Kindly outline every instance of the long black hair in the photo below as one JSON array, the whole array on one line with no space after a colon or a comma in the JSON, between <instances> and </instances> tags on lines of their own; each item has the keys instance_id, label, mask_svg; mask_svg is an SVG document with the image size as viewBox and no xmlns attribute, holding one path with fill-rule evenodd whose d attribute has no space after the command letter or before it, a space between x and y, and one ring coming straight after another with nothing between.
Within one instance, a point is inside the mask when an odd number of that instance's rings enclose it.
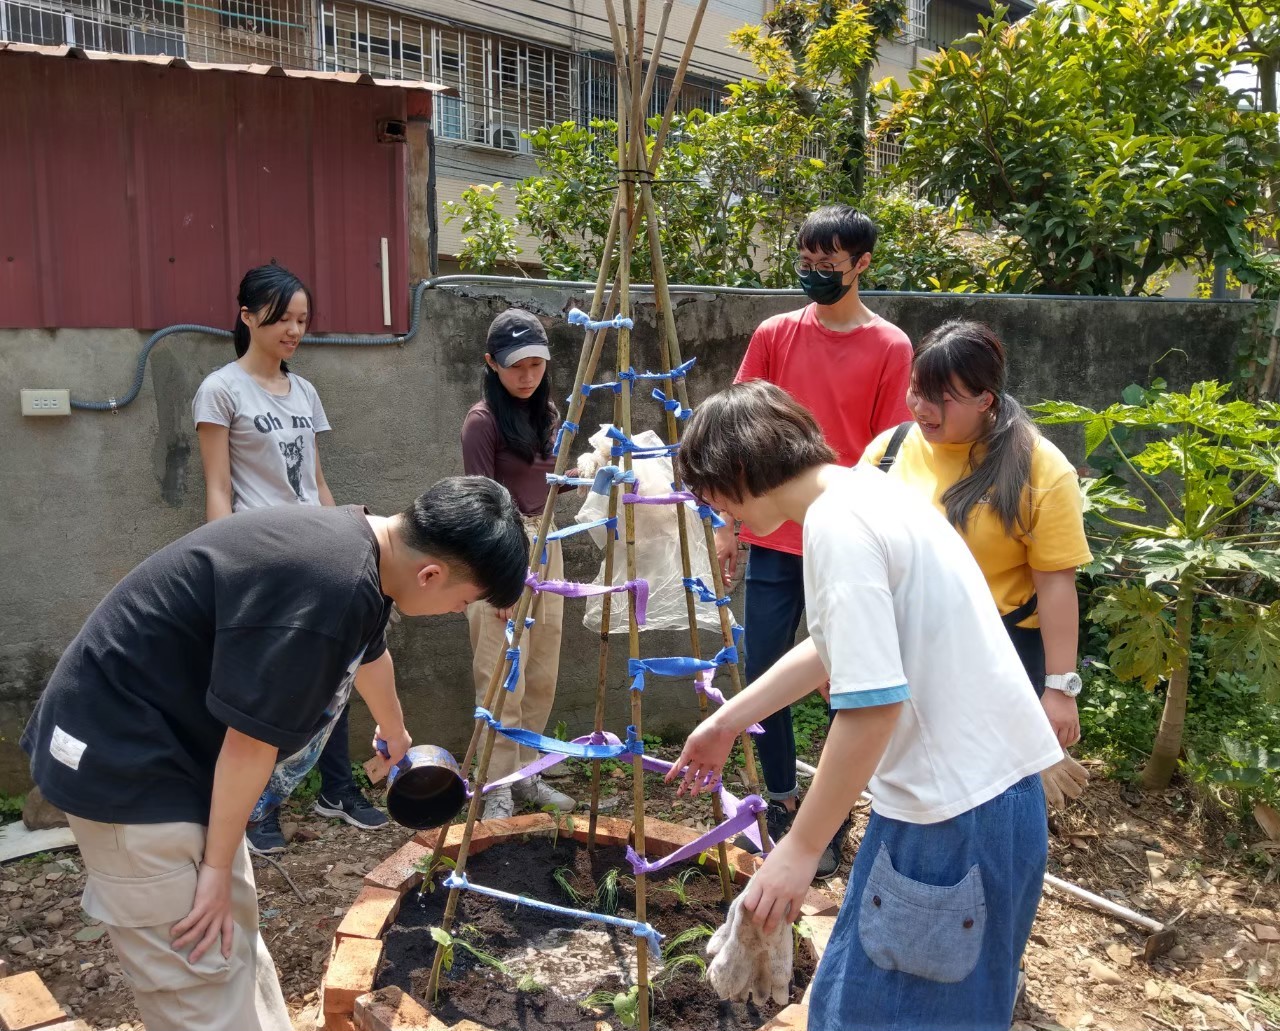
<instances>
[{"instance_id":1,"label":"long black hair","mask_svg":"<svg viewBox=\"0 0 1280 1031\"><path fill-rule=\"evenodd\" d=\"M311 293L298 277L283 267L275 264L269 264L250 269L241 280L237 296L238 307L254 313L265 312L261 320L262 326L278 322L286 313L294 295L301 290L307 299L309 317L315 311ZM233 331L233 341L237 357L243 357L250 347L250 332L238 309ZM287 363L282 360L280 366L282 372L289 372Z\"/></svg>"},{"instance_id":2,"label":"long black hair","mask_svg":"<svg viewBox=\"0 0 1280 1031\"><path fill-rule=\"evenodd\" d=\"M496 371L486 363L483 382L484 399L497 424L498 430L508 449L523 460L531 463L537 459L549 457L553 444L553 431L559 417L558 409L551 400L552 389L549 363L539 385L527 401L517 400L503 386Z\"/></svg>"},{"instance_id":3,"label":"long black hair","mask_svg":"<svg viewBox=\"0 0 1280 1031\"><path fill-rule=\"evenodd\" d=\"M912 372L912 390L919 396L938 406L957 380L973 396L988 391L993 397L987 429L970 449L969 467L972 471L945 491L942 498L948 520L959 530L964 531L974 506L985 500L991 505L1009 535L1029 532L1026 491L1030 481L1031 457L1039 435L1023 407L1006 392L1006 362L1004 347L991 329L981 322L951 319L927 334L916 349ZM981 445L986 451L975 464L973 450Z\"/></svg>"}]
</instances>

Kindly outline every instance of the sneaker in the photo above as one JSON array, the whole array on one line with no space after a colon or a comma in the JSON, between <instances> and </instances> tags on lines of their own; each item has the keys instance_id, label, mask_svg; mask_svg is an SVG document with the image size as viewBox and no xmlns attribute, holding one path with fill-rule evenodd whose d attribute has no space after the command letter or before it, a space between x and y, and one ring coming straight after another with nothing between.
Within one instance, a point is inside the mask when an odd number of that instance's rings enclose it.
<instances>
[{"instance_id":1,"label":"sneaker","mask_svg":"<svg viewBox=\"0 0 1280 1031\"><path fill-rule=\"evenodd\" d=\"M540 810L550 806L562 812L573 811L577 802L571 797L555 789L543 780L541 776L535 775L512 785L512 794L515 801L531 805Z\"/></svg>"},{"instance_id":2,"label":"sneaker","mask_svg":"<svg viewBox=\"0 0 1280 1031\"><path fill-rule=\"evenodd\" d=\"M354 827L364 830L373 830L381 828L388 823L388 817L378 809L370 804L359 789L354 786L331 797L322 793L318 795L313 807L314 811L321 815L342 820Z\"/></svg>"},{"instance_id":3,"label":"sneaker","mask_svg":"<svg viewBox=\"0 0 1280 1031\"><path fill-rule=\"evenodd\" d=\"M766 814L766 823L769 835L775 846L789 830L795 818L796 811L788 809L781 801L769 799ZM732 844L753 855L760 854L761 850L757 847L753 841L744 834L739 834Z\"/></svg>"},{"instance_id":4,"label":"sneaker","mask_svg":"<svg viewBox=\"0 0 1280 1031\"><path fill-rule=\"evenodd\" d=\"M286 842L280 827L278 810L273 810L256 825L250 825L246 830L247 843L251 852L258 855L270 855L284 853L286 849Z\"/></svg>"},{"instance_id":5,"label":"sneaker","mask_svg":"<svg viewBox=\"0 0 1280 1031\"><path fill-rule=\"evenodd\" d=\"M824 850L819 860L815 874L815 880L827 880L834 876L839 869L842 862L842 849L851 823L846 819L841 825L833 839Z\"/></svg>"},{"instance_id":6,"label":"sneaker","mask_svg":"<svg viewBox=\"0 0 1280 1031\"><path fill-rule=\"evenodd\" d=\"M515 810L515 805L510 787L502 787L486 794L482 820L508 819L514 816Z\"/></svg>"}]
</instances>

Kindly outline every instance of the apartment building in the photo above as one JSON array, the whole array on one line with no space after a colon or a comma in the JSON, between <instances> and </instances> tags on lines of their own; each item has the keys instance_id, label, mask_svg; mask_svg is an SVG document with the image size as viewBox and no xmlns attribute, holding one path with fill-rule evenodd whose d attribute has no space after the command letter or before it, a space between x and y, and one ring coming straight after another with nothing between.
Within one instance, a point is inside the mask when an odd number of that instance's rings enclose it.
<instances>
[{"instance_id":1,"label":"apartment building","mask_svg":"<svg viewBox=\"0 0 1280 1031\"><path fill-rule=\"evenodd\" d=\"M437 82L452 88L452 94L437 96L433 115L435 205L456 200L471 183L517 182L536 170L525 133L550 124L613 116L616 106L612 45L603 0L183 0L0 0L0 40L144 54L164 54L213 63L262 63L327 71L361 71L377 77ZM771 0L709 0L677 108L716 111L724 83L752 74L752 67L728 41L732 30L761 21ZM883 47L877 78L891 75L905 83L908 72L935 51L977 28L977 16L990 8L986 0L911 0L901 38ZM674 0L651 108L656 114L665 107L672 85L672 76L698 8L695 0ZM445 271L460 245L460 229L441 220L436 244ZM662 4L650 0L647 29L652 46ZM894 160L891 144L872 156L877 166ZM1030 12L1034 0L1012 0L1014 15Z\"/></svg>"}]
</instances>

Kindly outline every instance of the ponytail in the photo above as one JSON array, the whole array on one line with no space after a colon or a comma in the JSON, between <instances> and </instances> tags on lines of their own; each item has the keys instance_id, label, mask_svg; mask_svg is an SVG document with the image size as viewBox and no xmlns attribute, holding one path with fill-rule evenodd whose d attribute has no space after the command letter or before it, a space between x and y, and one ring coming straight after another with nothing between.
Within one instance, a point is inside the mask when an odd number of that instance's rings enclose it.
<instances>
[{"instance_id":1,"label":"ponytail","mask_svg":"<svg viewBox=\"0 0 1280 1031\"><path fill-rule=\"evenodd\" d=\"M942 499L948 521L961 532L966 528L975 505L986 502L998 516L1007 534L1029 533L1029 514L1026 508L1027 489L1030 483L1031 459L1039 434L1023 407L1005 391L1006 367L1004 347L988 325L966 320L950 320L927 334L918 347L913 363L912 390L928 401L939 404L957 381L973 396L988 392L993 398L988 429L971 447L968 466L973 471L943 492ZM975 455L979 448L985 449L980 458Z\"/></svg>"},{"instance_id":2,"label":"ponytail","mask_svg":"<svg viewBox=\"0 0 1280 1031\"><path fill-rule=\"evenodd\" d=\"M958 530L966 527L975 505L985 501L998 516L1007 535L1027 534L1031 529L1025 503L1026 489L1030 483L1031 459L1038 434L1027 413L1018 402L1005 392L995 396L991 411L993 416L991 430L976 442L970 452L970 474L947 489L941 497L948 519ZM973 450L985 445L985 454L974 464Z\"/></svg>"}]
</instances>

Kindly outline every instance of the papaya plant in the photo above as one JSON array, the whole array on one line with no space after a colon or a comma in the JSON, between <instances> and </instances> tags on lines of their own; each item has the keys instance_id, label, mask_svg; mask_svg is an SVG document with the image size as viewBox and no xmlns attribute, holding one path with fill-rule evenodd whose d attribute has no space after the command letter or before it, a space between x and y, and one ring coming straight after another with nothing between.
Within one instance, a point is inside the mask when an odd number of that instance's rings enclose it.
<instances>
[{"instance_id":1,"label":"papaya plant","mask_svg":"<svg viewBox=\"0 0 1280 1031\"><path fill-rule=\"evenodd\" d=\"M1042 424L1082 426L1086 456L1108 454L1113 472L1083 481L1086 516L1106 533L1095 547L1095 562L1086 572L1100 575L1101 583L1089 617L1110 632L1108 651L1112 671L1119 680L1140 682L1148 691L1164 684L1165 705L1141 782L1148 788L1166 787L1176 769L1182 748L1191 666L1191 644L1195 632L1208 639L1209 674L1241 673L1253 678L1270 698L1280 696L1280 606L1274 586L1280 582L1280 524L1258 506L1280 483L1280 405L1226 399L1228 387L1211 381L1197 383L1186 393L1167 392L1159 380L1148 390L1134 384L1124 391L1124 401L1100 411L1065 402L1046 402L1034 407Z\"/></svg>"}]
</instances>

